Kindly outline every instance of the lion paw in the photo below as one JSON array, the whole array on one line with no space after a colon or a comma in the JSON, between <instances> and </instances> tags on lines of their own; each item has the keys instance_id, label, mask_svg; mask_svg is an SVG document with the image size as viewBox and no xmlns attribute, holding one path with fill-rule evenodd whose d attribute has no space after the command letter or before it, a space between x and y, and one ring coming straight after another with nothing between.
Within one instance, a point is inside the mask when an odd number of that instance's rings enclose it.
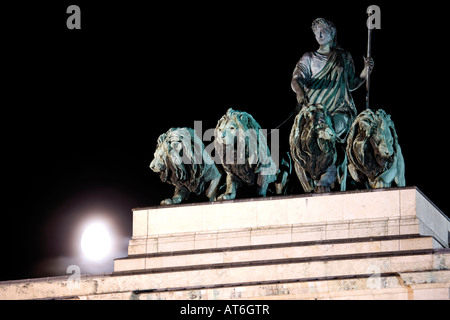
<instances>
[{"instance_id":1,"label":"lion paw","mask_svg":"<svg viewBox=\"0 0 450 320\"><path fill-rule=\"evenodd\" d=\"M169 205L173 204L173 202L171 198L167 198L169 199L165 199L160 202L161 205Z\"/></svg>"},{"instance_id":2,"label":"lion paw","mask_svg":"<svg viewBox=\"0 0 450 320\"><path fill-rule=\"evenodd\" d=\"M226 193L221 195L216 199L219 201L226 200L230 200L235 199L235 195L231 194L228 194Z\"/></svg>"},{"instance_id":3,"label":"lion paw","mask_svg":"<svg viewBox=\"0 0 450 320\"><path fill-rule=\"evenodd\" d=\"M174 198L169 198L162 201L161 200L161 205L168 205L177 204L182 203L180 202L184 199L180 197L172 197Z\"/></svg>"}]
</instances>

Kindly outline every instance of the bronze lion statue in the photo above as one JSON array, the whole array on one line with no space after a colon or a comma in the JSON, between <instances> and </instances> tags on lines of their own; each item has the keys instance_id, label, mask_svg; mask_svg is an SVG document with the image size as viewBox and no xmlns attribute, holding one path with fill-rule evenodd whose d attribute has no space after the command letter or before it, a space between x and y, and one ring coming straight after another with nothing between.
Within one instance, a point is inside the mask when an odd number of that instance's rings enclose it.
<instances>
[{"instance_id":1,"label":"bronze lion statue","mask_svg":"<svg viewBox=\"0 0 450 320\"><path fill-rule=\"evenodd\" d=\"M169 183L175 186L175 191L173 197L161 201L161 205L177 204L184 200L192 193L199 195L206 191L206 195L210 201L215 201L220 182L223 175L208 153L204 151L204 144L191 128L171 128L165 133L160 135L157 141L157 145L153 160L150 165L151 170L159 174L162 181Z\"/></svg>"},{"instance_id":2,"label":"bronze lion statue","mask_svg":"<svg viewBox=\"0 0 450 320\"><path fill-rule=\"evenodd\" d=\"M394 124L390 116L382 109L377 110L376 113L368 109L359 114L353 123L348 136L346 151L348 159L348 170L352 178L357 182L363 184L368 188L383 188L390 187L393 181L398 187L405 186L405 165Z\"/></svg>"},{"instance_id":3,"label":"bronze lion statue","mask_svg":"<svg viewBox=\"0 0 450 320\"><path fill-rule=\"evenodd\" d=\"M306 192L328 192L335 187L335 182L338 181L341 191L346 191L347 165L347 160L344 152L342 149L342 159L338 161L338 156L336 144L337 136L334 130L329 112L322 104L312 104L310 105L304 105L296 117L291 131L289 141L292 158L294 162L294 167L303 189Z\"/></svg>"},{"instance_id":4,"label":"bronze lion statue","mask_svg":"<svg viewBox=\"0 0 450 320\"><path fill-rule=\"evenodd\" d=\"M214 145L216 153L226 173L226 191L218 197L218 200L224 200L235 199L238 188L244 185L249 186L256 186L256 195L265 197L269 184L276 182L275 190L277 194L282 193L287 181L288 172L280 172L272 158L267 143L266 137L263 133L260 126L252 116L246 112L240 111L236 111L230 108L226 113L218 122L215 131L215 136Z\"/></svg>"}]
</instances>

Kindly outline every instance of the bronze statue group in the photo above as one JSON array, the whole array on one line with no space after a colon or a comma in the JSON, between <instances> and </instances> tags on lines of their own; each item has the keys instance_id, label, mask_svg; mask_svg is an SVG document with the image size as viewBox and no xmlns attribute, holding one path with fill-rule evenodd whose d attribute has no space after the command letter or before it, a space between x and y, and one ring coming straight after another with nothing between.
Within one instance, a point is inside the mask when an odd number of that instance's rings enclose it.
<instances>
[{"instance_id":1,"label":"bronze statue group","mask_svg":"<svg viewBox=\"0 0 450 320\"><path fill-rule=\"evenodd\" d=\"M205 194L210 201L234 199L241 186L253 187L255 196L266 196L268 188L273 185L276 194L285 194L293 166L304 192L322 193L334 190L345 191L349 179L355 185L364 188L387 188L394 184L399 187L405 186L404 161L393 122L387 113L380 109L375 112L368 108L358 115L351 93L365 82L374 67L374 60L370 57L364 58L364 68L358 77L355 73L355 68L351 55L337 44L337 33L333 23L322 18L313 20L312 29L319 46L318 50L305 53L298 62L293 73L291 85L297 97L296 115L289 139L290 151L277 167L271 156L266 138L256 120L249 113L229 109L216 125L214 145L216 156L214 161L200 139L191 128L172 128L158 138L158 144L150 168L159 174L162 181L173 184L176 188L173 197L163 200L160 204L175 204L187 199L190 194Z\"/></svg>"}]
</instances>

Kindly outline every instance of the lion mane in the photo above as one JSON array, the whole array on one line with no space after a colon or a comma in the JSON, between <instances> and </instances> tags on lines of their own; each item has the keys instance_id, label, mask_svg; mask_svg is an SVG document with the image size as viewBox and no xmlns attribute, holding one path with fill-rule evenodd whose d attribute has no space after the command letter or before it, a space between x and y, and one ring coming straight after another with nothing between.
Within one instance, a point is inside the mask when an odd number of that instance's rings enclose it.
<instances>
[{"instance_id":1,"label":"lion mane","mask_svg":"<svg viewBox=\"0 0 450 320\"><path fill-rule=\"evenodd\" d=\"M215 137L214 144L216 152L229 178L227 178L227 192L233 199L236 193L230 190L230 179L239 184L242 182L248 185L253 185L256 183L259 189L258 194L265 196L267 185L277 179L277 168L271 157L266 138L262 131L260 126L252 116L246 112L234 110L230 108L226 113L218 122L215 131Z\"/></svg>"},{"instance_id":2,"label":"lion mane","mask_svg":"<svg viewBox=\"0 0 450 320\"><path fill-rule=\"evenodd\" d=\"M337 159L336 142L336 134L333 128L330 115L325 107L320 104L315 104L303 107L295 118L293 126L291 130L289 141L292 156L297 175L305 192L311 192L315 190L318 192L329 191L333 185L337 178L341 184L341 191L345 190L346 169L342 175L338 175L338 169L336 166ZM346 159L344 159L344 168L346 165Z\"/></svg>"},{"instance_id":3,"label":"lion mane","mask_svg":"<svg viewBox=\"0 0 450 320\"><path fill-rule=\"evenodd\" d=\"M404 169L404 161L394 124L390 116L382 109L377 110L376 113L368 109L359 114L353 123L348 136L346 151L349 163L348 169L352 178L357 182L365 184L367 188L379 188L390 187L393 181L399 186L405 186Z\"/></svg>"},{"instance_id":4,"label":"lion mane","mask_svg":"<svg viewBox=\"0 0 450 320\"><path fill-rule=\"evenodd\" d=\"M190 193L194 193L198 195L204 192L208 182L212 181L206 195L210 198L211 201L215 200L215 194L219 180L222 175L207 152L204 152L204 144L191 128L171 128L167 132L160 135L157 141L157 145L153 160L149 166L154 172L159 173L161 181L169 183L176 187L175 194L171 201L170 199L163 200L161 203L166 204L178 203L185 199Z\"/></svg>"}]
</instances>

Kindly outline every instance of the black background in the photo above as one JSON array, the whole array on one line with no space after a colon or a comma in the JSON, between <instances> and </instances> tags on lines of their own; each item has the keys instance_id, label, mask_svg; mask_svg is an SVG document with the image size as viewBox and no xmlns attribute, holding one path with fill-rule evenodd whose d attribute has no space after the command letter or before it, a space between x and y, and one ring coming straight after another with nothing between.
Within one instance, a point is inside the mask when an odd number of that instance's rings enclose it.
<instances>
[{"instance_id":1,"label":"black background","mask_svg":"<svg viewBox=\"0 0 450 320\"><path fill-rule=\"evenodd\" d=\"M42 266L42 260L72 255L77 222L93 207L104 209L116 226L118 234L126 238L131 236L132 208L159 204L160 200L172 195L173 187L165 184L149 169L158 136L172 127L181 126L193 127L195 121L203 121L203 130L213 127L229 107L250 112L263 128L272 129L285 120L295 106L296 100L290 85L293 68L303 53L318 48L310 24L318 16L331 20L336 26L339 45L352 54L357 74L361 72L367 44L366 8L373 3L381 7L381 29L373 31L372 50L375 66L371 79L371 108L383 108L394 120L405 160L407 186L415 185L447 215L450 211L446 189L449 176L447 167L448 127L448 59L445 9L437 2L428 4L359 1L355 3L345 1L247 2L216 1L212 2L115 2L59 1L38 3L21 2L3 8L2 33L3 68L2 102L2 236L3 249L0 281L56 275L50 266ZM68 30L66 9L72 3L81 7L81 30ZM287 148L292 119L280 128L280 147ZM359 112L365 108L365 90L363 86L352 94Z\"/></svg>"}]
</instances>

